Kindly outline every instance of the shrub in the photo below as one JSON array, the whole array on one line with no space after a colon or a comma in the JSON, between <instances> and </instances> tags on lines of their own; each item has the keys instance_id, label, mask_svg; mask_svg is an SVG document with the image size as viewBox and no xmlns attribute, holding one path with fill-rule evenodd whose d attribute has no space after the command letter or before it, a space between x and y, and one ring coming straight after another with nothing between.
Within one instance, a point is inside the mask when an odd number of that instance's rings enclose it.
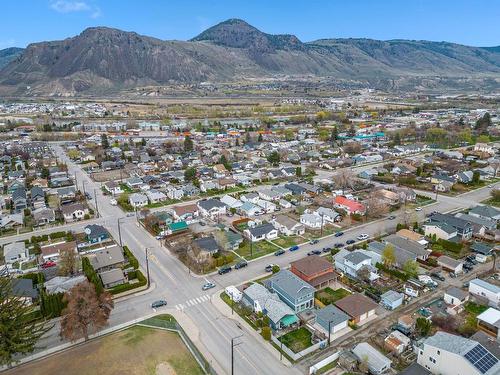
<instances>
[{"instance_id":1,"label":"shrub","mask_svg":"<svg viewBox=\"0 0 500 375\"><path fill-rule=\"evenodd\" d=\"M145 286L147 284L147 280L140 270L135 270L138 281L138 282L133 284L125 283L127 284L118 285L108 290L113 295L121 293L134 289Z\"/></svg>"},{"instance_id":2,"label":"shrub","mask_svg":"<svg viewBox=\"0 0 500 375\"><path fill-rule=\"evenodd\" d=\"M96 292L99 296L104 290L101 280L94 269L89 260L87 257L83 257L82 260L82 268L85 275L89 281L90 282L94 284Z\"/></svg>"},{"instance_id":3,"label":"shrub","mask_svg":"<svg viewBox=\"0 0 500 375\"><path fill-rule=\"evenodd\" d=\"M66 237L66 232L62 231L60 232L54 232L49 234L49 238L52 240L58 239Z\"/></svg>"},{"instance_id":4,"label":"shrub","mask_svg":"<svg viewBox=\"0 0 500 375\"><path fill-rule=\"evenodd\" d=\"M384 265L380 263L376 263L376 268L385 272L390 275L395 277L403 281L407 281L409 278L409 276L403 272L402 272L398 270L389 268Z\"/></svg>"},{"instance_id":5,"label":"shrub","mask_svg":"<svg viewBox=\"0 0 500 375\"><path fill-rule=\"evenodd\" d=\"M263 326L261 334L263 338L267 341L270 341L271 339L271 328L268 326L264 327Z\"/></svg>"},{"instance_id":6,"label":"shrub","mask_svg":"<svg viewBox=\"0 0 500 375\"><path fill-rule=\"evenodd\" d=\"M438 245L441 245L443 249L448 250L446 251L452 252L458 254L461 252L462 248L462 244L449 241L443 239L439 239L438 241Z\"/></svg>"},{"instance_id":7,"label":"shrub","mask_svg":"<svg viewBox=\"0 0 500 375\"><path fill-rule=\"evenodd\" d=\"M139 263L137 259L129 249L127 246L123 246L124 253L130 264L134 269L138 269L139 267Z\"/></svg>"}]
</instances>

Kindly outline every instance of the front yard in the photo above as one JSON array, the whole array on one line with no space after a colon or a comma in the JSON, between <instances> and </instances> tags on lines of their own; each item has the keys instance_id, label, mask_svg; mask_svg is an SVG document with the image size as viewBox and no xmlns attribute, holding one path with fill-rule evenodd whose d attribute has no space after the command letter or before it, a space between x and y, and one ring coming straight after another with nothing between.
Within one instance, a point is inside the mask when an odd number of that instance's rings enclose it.
<instances>
[{"instance_id":1,"label":"front yard","mask_svg":"<svg viewBox=\"0 0 500 375\"><path fill-rule=\"evenodd\" d=\"M304 327L301 327L284 335L279 337L279 341L283 343L287 347L295 353L301 352L301 351L306 349L312 345L311 337L312 339L312 333Z\"/></svg>"},{"instance_id":2,"label":"front yard","mask_svg":"<svg viewBox=\"0 0 500 375\"><path fill-rule=\"evenodd\" d=\"M274 252L280 249L270 242L264 241L255 242L251 245L248 240L244 240L240 246L235 252L239 255L247 260L255 259Z\"/></svg>"},{"instance_id":3,"label":"front yard","mask_svg":"<svg viewBox=\"0 0 500 375\"><path fill-rule=\"evenodd\" d=\"M329 287L325 287L327 288L320 290L315 293L315 298L325 305L333 304L337 301L351 294L350 292L343 288L341 288L334 290Z\"/></svg>"},{"instance_id":4,"label":"front yard","mask_svg":"<svg viewBox=\"0 0 500 375\"><path fill-rule=\"evenodd\" d=\"M270 242L281 247L285 249L287 249L293 246L302 244L308 241L304 238L300 236L283 236L279 238Z\"/></svg>"}]
</instances>

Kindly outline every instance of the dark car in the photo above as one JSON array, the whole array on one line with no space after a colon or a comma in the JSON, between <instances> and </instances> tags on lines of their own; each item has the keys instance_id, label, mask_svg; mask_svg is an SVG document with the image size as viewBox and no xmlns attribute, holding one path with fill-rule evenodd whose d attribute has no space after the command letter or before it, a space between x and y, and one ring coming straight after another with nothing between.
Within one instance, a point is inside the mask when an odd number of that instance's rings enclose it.
<instances>
[{"instance_id":1,"label":"dark car","mask_svg":"<svg viewBox=\"0 0 500 375\"><path fill-rule=\"evenodd\" d=\"M336 237L340 237L340 236L344 235L344 232L340 231L338 232L336 232L334 236Z\"/></svg>"},{"instance_id":2,"label":"dark car","mask_svg":"<svg viewBox=\"0 0 500 375\"><path fill-rule=\"evenodd\" d=\"M344 246L344 244L340 242L339 243L335 243L334 246L336 248L340 248Z\"/></svg>"},{"instance_id":3,"label":"dark car","mask_svg":"<svg viewBox=\"0 0 500 375\"><path fill-rule=\"evenodd\" d=\"M313 241L312 239L309 243L309 244L314 245L320 242L318 241L320 240L315 239Z\"/></svg>"},{"instance_id":4,"label":"dark car","mask_svg":"<svg viewBox=\"0 0 500 375\"><path fill-rule=\"evenodd\" d=\"M276 256L279 256L285 254L285 250L281 249L277 251L273 254Z\"/></svg>"},{"instance_id":5,"label":"dark car","mask_svg":"<svg viewBox=\"0 0 500 375\"><path fill-rule=\"evenodd\" d=\"M291 247L290 246L289 251L295 251L299 249L299 246L297 245Z\"/></svg>"},{"instance_id":6,"label":"dark car","mask_svg":"<svg viewBox=\"0 0 500 375\"><path fill-rule=\"evenodd\" d=\"M87 200L92 200L92 196L88 193L85 193L85 196Z\"/></svg>"},{"instance_id":7,"label":"dark car","mask_svg":"<svg viewBox=\"0 0 500 375\"><path fill-rule=\"evenodd\" d=\"M445 281L445 277L438 273L434 272L435 273L431 273L430 276L435 278L441 281Z\"/></svg>"},{"instance_id":8,"label":"dark car","mask_svg":"<svg viewBox=\"0 0 500 375\"><path fill-rule=\"evenodd\" d=\"M388 220L393 220L397 217L393 215L392 215L388 217Z\"/></svg>"},{"instance_id":9,"label":"dark car","mask_svg":"<svg viewBox=\"0 0 500 375\"><path fill-rule=\"evenodd\" d=\"M350 245L355 243L355 240L351 239L352 240L348 240L347 239L346 244Z\"/></svg>"},{"instance_id":10,"label":"dark car","mask_svg":"<svg viewBox=\"0 0 500 375\"><path fill-rule=\"evenodd\" d=\"M330 252L332 249L330 247L326 247L322 249L322 252L325 253Z\"/></svg>"},{"instance_id":11,"label":"dark car","mask_svg":"<svg viewBox=\"0 0 500 375\"><path fill-rule=\"evenodd\" d=\"M247 262L243 260L244 261L240 261L233 267L236 269L240 269L245 267L249 264Z\"/></svg>"},{"instance_id":12,"label":"dark car","mask_svg":"<svg viewBox=\"0 0 500 375\"><path fill-rule=\"evenodd\" d=\"M315 255L320 255L321 254L321 250L314 250L311 252Z\"/></svg>"},{"instance_id":13,"label":"dark car","mask_svg":"<svg viewBox=\"0 0 500 375\"><path fill-rule=\"evenodd\" d=\"M218 274L221 275L225 274L231 271L233 269L229 266L225 266L221 267L218 271Z\"/></svg>"},{"instance_id":14,"label":"dark car","mask_svg":"<svg viewBox=\"0 0 500 375\"><path fill-rule=\"evenodd\" d=\"M167 304L167 301L163 300L157 300L159 301L154 301L151 305L152 308L158 308L164 306L168 305Z\"/></svg>"},{"instance_id":15,"label":"dark car","mask_svg":"<svg viewBox=\"0 0 500 375\"><path fill-rule=\"evenodd\" d=\"M270 264L266 266L265 269L266 272L272 272L274 266L275 266L274 264Z\"/></svg>"},{"instance_id":16,"label":"dark car","mask_svg":"<svg viewBox=\"0 0 500 375\"><path fill-rule=\"evenodd\" d=\"M474 268L472 264L471 263L467 263L467 262L463 264L464 271L465 270L470 271Z\"/></svg>"}]
</instances>

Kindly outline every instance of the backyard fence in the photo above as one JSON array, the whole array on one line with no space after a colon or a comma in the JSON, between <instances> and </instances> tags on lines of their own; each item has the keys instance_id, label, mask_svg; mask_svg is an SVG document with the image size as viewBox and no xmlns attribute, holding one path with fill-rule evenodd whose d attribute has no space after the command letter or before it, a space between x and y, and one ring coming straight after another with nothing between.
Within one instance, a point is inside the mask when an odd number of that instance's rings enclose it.
<instances>
[{"instance_id":1,"label":"backyard fence","mask_svg":"<svg viewBox=\"0 0 500 375\"><path fill-rule=\"evenodd\" d=\"M339 358L341 352L337 352L325 358L319 362L313 365L309 368L309 374L314 374L319 370L324 367L335 361Z\"/></svg>"},{"instance_id":2,"label":"backyard fence","mask_svg":"<svg viewBox=\"0 0 500 375\"><path fill-rule=\"evenodd\" d=\"M296 353L282 343L276 336L272 335L271 338L272 342L276 344L282 351L294 361L297 361L303 357L321 348L324 348L327 344L327 339L323 340L301 351Z\"/></svg>"}]
</instances>

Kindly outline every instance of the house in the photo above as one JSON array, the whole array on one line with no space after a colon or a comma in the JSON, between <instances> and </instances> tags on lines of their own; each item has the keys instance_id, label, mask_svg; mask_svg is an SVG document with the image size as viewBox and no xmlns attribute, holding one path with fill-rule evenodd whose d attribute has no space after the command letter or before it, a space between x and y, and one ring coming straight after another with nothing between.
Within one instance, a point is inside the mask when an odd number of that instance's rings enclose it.
<instances>
[{"instance_id":1,"label":"house","mask_svg":"<svg viewBox=\"0 0 500 375\"><path fill-rule=\"evenodd\" d=\"M25 184L24 180L22 181L18 180L14 180L8 184L7 193L10 194L11 194L16 190L20 188L25 188Z\"/></svg>"},{"instance_id":2,"label":"house","mask_svg":"<svg viewBox=\"0 0 500 375\"><path fill-rule=\"evenodd\" d=\"M266 213L272 213L276 211L277 207L275 203L266 200L260 199L259 198L255 204L259 207L260 207L263 212Z\"/></svg>"},{"instance_id":3,"label":"house","mask_svg":"<svg viewBox=\"0 0 500 375\"><path fill-rule=\"evenodd\" d=\"M431 214L428 219L426 223L434 224L438 223L442 223L447 224L455 229L456 229L458 237L463 240L467 240L471 238L473 233L473 228L470 222L461 219L454 216L450 214L443 214L438 212L434 212L436 213Z\"/></svg>"},{"instance_id":4,"label":"house","mask_svg":"<svg viewBox=\"0 0 500 375\"><path fill-rule=\"evenodd\" d=\"M76 191L74 186L68 186L70 187L66 187L58 189L57 190L57 195L60 202L62 204L68 203L74 201L76 197Z\"/></svg>"},{"instance_id":5,"label":"house","mask_svg":"<svg viewBox=\"0 0 500 375\"><path fill-rule=\"evenodd\" d=\"M114 246L108 247L94 252L90 254L86 255L90 262L92 266L97 273L115 268L118 268L125 264L125 260L121 246L116 245Z\"/></svg>"},{"instance_id":6,"label":"house","mask_svg":"<svg viewBox=\"0 0 500 375\"><path fill-rule=\"evenodd\" d=\"M87 242L92 244L96 243L100 243L105 241L111 238L109 233L103 226L95 224L89 224L91 225L87 225L84 229L84 234L85 232Z\"/></svg>"},{"instance_id":7,"label":"house","mask_svg":"<svg viewBox=\"0 0 500 375\"><path fill-rule=\"evenodd\" d=\"M463 291L463 290L453 286L449 287L444 293L444 297L443 295L444 302L448 304L448 305L457 306L464 304L469 299L469 295L468 293Z\"/></svg>"},{"instance_id":8,"label":"house","mask_svg":"<svg viewBox=\"0 0 500 375\"><path fill-rule=\"evenodd\" d=\"M277 230L282 234L288 236L297 235L301 235L305 233L304 225L301 224L288 216L280 214L275 217L272 221L272 223Z\"/></svg>"},{"instance_id":9,"label":"house","mask_svg":"<svg viewBox=\"0 0 500 375\"><path fill-rule=\"evenodd\" d=\"M103 184L104 189L114 196L117 195L121 194L124 192L122 188L119 184L114 181L108 181Z\"/></svg>"},{"instance_id":10,"label":"house","mask_svg":"<svg viewBox=\"0 0 500 375\"><path fill-rule=\"evenodd\" d=\"M496 220L486 219L482 218L463 213L457 213L455 216L470 223L473 229L473 233L482 237L485 233L486 229L492 231L496 230L497 224Z\"/></svg>"},{"instance_id":11,"label":"house","mask_svg":"<svg viewBox=\"0 0 500 375\"><path fill-rule=\"evenodd\" d=\"M285 184L284 187L290 191L291 191L292 195L302 195L306 194L307 190L303 187L295 183L288 183L290 184Z\"/></svg>"},{"instance_id":12,"label":"house","mask_svg":"<svg viewBox=\"0 0 500 375\"><path fill-rule=\"evenodd\" d=\"M77 253L77 246L75 241L71 241L69 242L64 242L43 246L40 249L42 257L44 262L51 261L57 261L60 257L61 254L65 252L70 251Z\"/></svg>"},{"instance_id":13,"label":"house","mask_svg":"<svg viewBox=\"0 0 500 375\"><path fill-rule=\"evenodd\" d=\"M261 199L269 201L276 201L282 198L282 194L275 190L271 189L263 189L265 190L260 190L258 193Z\"/></svg>"},{"instance_id":14,"label":"house","mask_svg":"<svg viewBox=\"0 0 500 375\"><path fill-rule=\"evenodd\" d=\"M34 287L32 279L14 278L11 282L11 291L12 295L18 297L23 300L27 304L31 305L38 299L39 295L38 290Z\"/></svg>"},{"instance_id":15,"label":"house","mask_svg":"<svg viewBox=\"0 0 500 375\"><path fill-rule=\"evenodd\" d=\"M254 227L245 229L243 234L253 242L256 242L264 240L272 240L278 238L278 233L277 229L275 229L273 225L269 223L265 223Z\"/></svg>"},{"instance_id":16,"label":"house","mask_svg":"<svg viewBox=\"0 0 500 375\"><path fill-rule=\"evenodd\" d=\"M224 195L220 200L221 202L225 204L231 209L236 209L240 208L243 204L243 202L229 195Z\"/></svg>"},{"instance_id":17,"label":"house","mask_svg":"<svg viewBox=\"0 0 500 375\"><path fill-rule=\"evenodd\" d=\"M222 246L223 246L225 251L234 251L238 249L239 247L243 242L243 236L239 233L230 229L225 228L224 231L226 237L226 241L225 242Z\"/></svg>"},{"instance_id":18,"label":"house","mask_svg":"<svg viewBox=\"0 0 500 375\"><path fill-rule=\"evenodd\" d=\"M474 151L487 153L490 154L494 155L495 153L495 147L492 145L485 143L476 143L474 146Z\"/></svg>"},{"instance_id":19,"label":"house","mask_svg":"<svg viewBox=\"0 0 500 375\"><path fill-rule=\"evenodd\" d=\"M320 229L324 224L323 218L321 216L311 213L305 213L300 216L300 223L312 229Z\"/></svg>"},{"instance_id":20,"label":"house","mask_svg":"<svg viewBox=\"0 0 500 375\"><path fill-rule=\"evenodd\" d=\"M307 283L288 270L281 270L270 278L264 281L267 288L277 293L281 300L287 304L295 313L298 313L305 310L310 309L314 306L314 295L315 289Z\"/></svg>"},{"instance_id":21,"label":"house","mask_svg":"<svg viewBox=\"0 0 500 375\"><path fill-rule=\"evenodd\" d=\"M396 234L394 235L390 235L384 238L385 244L391 244L397 249L402 249L407 252L412 254L411 257L414 260L419 259L425 261L428 257L432 250L428 250L424 247L427 242L423 239L422 244L407 237L404 237ZM401 266L404 264L402 262Z\"/></svg>"},{"instance_id":22,"label":"house","mask_svg":"<svg viewBox=\"0 0 500 375\"><path fill-rule=\"evenodd\" d=\"M200 193L200 189L191 183L187 183L189 184L185 184L181 187L184 193L184 196L190 197L199 195Z\"/></svg>"},{"instance_id":23,"label":"house","mask_svg":"<svg viewBox=\"0 0 500 375\"><path fill-rule=\"evenodd\" d=\"M428 242L425 238L425 236L417 232L407 229L400 229L400 230L396 232L396 235L405 239L416 242L421 245L425 247L428 243Z\"/></svg>"},{"instance_id":24,"label":"house","mask_svg":"<svg viewBox=\"0 0 500 375\"><path fill-rule=\"evenodd\" d=\"M488 205L483 205L481 206L476 206L469 211L469 215L474 216L485 219L490 219L495 220L500 223L500 210Z\"/></svg>"},{"instance_id":25,"label":"house","mask_svg":"<svg viewBox=\"0 0 500 375\"><path fill-rule=\"evenodd\" d=\"M477 296L483 299L487 300L489 305L495 307L500 307L500 288L496 285L492 284L480 279L472 279L469 284L469 291L472 295Z\"/></svg>"},{"instance_id":26,"label":"house","mask_svg":"<svg viewBox=\"0 0 500 375\"><path fill-rule=\"evenodd\" d=\"M25 242L15 242L4 245L3 250L3 256L5 263L10 264L28 259L29 257L29 251L26 247Z\"/></svg>"},{"instance_id":27,"label":"house","mask_svg":"<svg viewBox=\"0 0 500 375\"><path fill-rule=\"evenodd\" d=\"M22 226L24 225L24 215L22 210L21 212L17 213L4 215L0 216L0 228L5 229L9 229Z\"/></svg>"},{"instance_id":28,"label":"house","mask_svg":"<svg viewBox=\"0 0 500 375\"><path fill-rule=\"evenodd\" d=\"M376 280L379 276L376 268L372 264L372 258L363 252L359 251L354 251L350 252L345 249L341 249L334 257L334 261L336 270L344 273L354 278L358 278L358 274L362 268L367 268L370 273L370 281Z\"/></svg>"},{"instance_id":29,"label":"house","mask_svg":"<svg viewBox=\"0 0 500 375\"><path fill-rule=\"evenodd\" d=\"M45 193L43 189L39 187L32 187L30 194L31 196L31 204L34 210L35 209L45 207Z\"/></svg>"},{"instance_id":30,"label":"house","mask_svg":"<svg viewBox=\"0 0 500 375\"><path fill-rule=\"evenodd\" d=\"M205 237L196 239L194 240L194 244L203 252L210 255L214 255L219 252L219 247L216 241L215 241L214 237L210 236L209 237Z\"/></svg>"},{"instance_id":31,"label":"house","mask_svg":"<svg viewBox=\"0 0 500 375\"><path fill-rule=\"evenodd\" d=\"M27 208L27 204L26 191L23 186L22 188L17 189L13 191L11 195L12 207L14 211L15 212L19 212Z\"/></svg>"},{"instance_id":32,"label":"house","mask_svg":"<svg viewBox=\"0 0 500 375\"><path fill-rule=\"evenodd\" d=\"M384 340L384 345L386 349L395 354L398 355L402 354L409 346L411 344L411 340L405 335L401 332L397 330L393 330Z\"/></svg>"},{"instance_id":33,"label":"house","mask_svg":"<svg viewBox=\"0 0 500 375\"><path fill-rule=\"evenodd\" d=\"M220 215L226 214L226 210L227 206L224 203L217 199L209 198L210 199L201 200L197 203L199 210L200 214L204 217L210 218L214 220Z\"/></svg>"},{"instance_id":34,"label":"house","mask_svg":"<svg viewBox=\"0 0 500 375\"><path fill-rule=\"evenodd\" d=\"M254 283L243 291L243 296L242 301L245 305L250 306L255 313L262 313L268 316L270 321L271 327L275 330L285 328L297 323L298 319L293 310L285 303L281 300L277 293L271 292L262 285L258 283Z\"/></svg>"},{"instance_id":35,"label":"house","mask_svg":"<svg viewBox=\"0 0 500 375\"><path fill-rule=\"evenodd\" d=\"M80 276L69 277L57 276L49 280L44 283L44 287L47 294L66 293L76 285L88 280L85 275L78 275Z\"/></svg>"},{"instance_id":36,"label":"house","mask_svg":"<svg viewBox=\"0 0 500 375\"><path fill-rule=\"evenodd\" d=\"M325 224L326 223L335 223L341 220L342 218L340 214L333 210L329 208L323 207L319 207L315 212L315 214L323 218Z\"/></svg>"},{"instance_id":37,"label":"house","mask_svg":"<svg viewBox=\"0 0 500 375\"><path fill-rule=\"evenodd\" d=\"M438 265L442 267L443 269L447 271L452 272L455 274L461 273L463 270L463 263L460 261L452 258L445 255L443 255L439 257L438 256L437 261Z\"/></svg>"},{"instance_id":38,"label":"house","mask_svg":"<svg viewBox=\"0 0 500 375\"><path fill-rule=\"evenodd\" d=\"M248 194L243 194L240 196L240 200L243 202L249 202L255 204L259 198L259 195L256 193L246 193Z\"/></svg>"},{"instance_id":39,"label":"house","mask_svg":"<svg viewBox=\"0 0 500 375\"><path fill-rule=\"evenodd\" d=\"M109 270L100 272L98 274L101 280L103 285L105 289L111 288L115 286L123 284L127 282L127 279L122 269L118 268L114 268Z\"/></svg>"},{"instance_id":40,"label":"house","mask_svg":"<svg viewBox=\"0 0 500 375\"><path fill-rule=\"evenodd\" d=\"M319 326L320 330L328 334L328 331L332 336L347 328L350 318L348 315L338 308L333 305L328 305L323 308L316 311L316 322L315 327Z\"/></svg>"},{"instance_id":41,"label":"house","mask_svg":"<svg viewBox=\"0 0 500 375\"><path fill-rule=\"evenodd\" d=\"M344 211L348 214L358 214L362 215L365 213L366 209L364 205L357 201L347 198L344 196L337 195L334 199L334 205L335 207Z\"/></svg>"},{"instance_id":42,"label":"house","mask_svg":"<svg viewBox=\"0 0 500 375\"><path fill-rule=\"evenodd\" d=\"M179 206L175 206L170 210L173 214L174 219L177 221L183 221L190 222L195 221L199 214L198 206L195 204L187 204L189 205Z\"/></svg>"},{"instance_id":43,"label":"house","mask_svg":"<svg viewBox=\"0 0 500 375\"><path fill-rule=\"evenodd\" d=\"M385 293L381 295L381 299L380 304L384 306L386 308L390 310L393 310L402 305L402 304L404 300L404 294L391 290L390 290Z\"/></svg>"},{"instance_id":44,"label":"house","mask_svg":"<svg viewBox=\"0 0 500 375\"><path fill-rule=\"evenodd\" d=\"M353 354L355 355L359 362L366 361L368 367L371 374L378 375L385 373L386 371L390 369L392 362L389 358L386 357L377 350L372 346L365 342L361 342L355 346L352 350Z\"/></svg>"},{"instance_id":45,"label":"house","mask_svg":"<svg viewBox=\"0 0 500 375\"><path fill-rule=\"evenodd\" d=\"M434 184L434 190L441 192L450 192L454 184L454 182L448 181L441 181Z\"/></svg>"},{"instance_id":46,"label":"house","mask_svg":"<svg viewBox=\"0 0 500 375\"><path fill-rule=\"evenodd\" d=\"M458 236L458 232L455 228L448 224L443 222L436 223L425 223L423 226L425 236L430 237L434 237L434 236L438 239L449 240Z\"/></svg>"},{"instance_id":47,"label":"house","mask_svg":"<svg viewBox=\"0 0 500 375\"><path fill-rule=\"evenodd\" d=\"M167 196L162 192L158 190L154 189L150 189L145 193L151 205L152 204L153 204L165 201L167 198Z\"/></svg>"},{"instance_id":48,"label":"house","mask_svg":"<svg viewBox=\"0 0 500 375\"><path fill-rule=\"evenodd\" d=\"M496 340L500 340L500 311L492 307L488 308L488 309L477 316L477 327L482 331L491 336Z\"/></svg>"},{"instance_id":49,"label":"house","mask_svg":"<svg viewBox=\"0 0 500 375\"><path fill-rule=\"evenodd\" d=\"M176 186L170 185L166 187L166 194L169 199L178 200L182 199L184 195L184 192L182 188Z\"/></svg>"},{"instance_id":50,"label":"house","mask_svg":"<svg viewBox=\"0 0 500 375\"><path fill-rule=\"evenodd\" d=\"M61 212L66 223L75 221L82 220L90 213L88 207L81 203L69 203L71 204L61 205Z\"/></svg>"},{"instance_id":51,"label":"house","mask_svg":"<svg viewBox=\"0 0 500 375\"><path fill-rule=\"evenodd\" d=\"M417 363L429 370L432 374L449 375L457 375L457 369L460 369L460 374L475 375L494 375L500 373L500 364L499 359L482 345L476 341L442 331L438 331L432 336L425 339L417 349Z\"/></svg>"},{"instance_id":52,"label":"house","mask_svg":"<svg viewBox=\"0 0 500 375\"><path fill-rule=\"evenodd\" d=\"M40 226L55 222L55 213L53 209L44 207L39 207L41 208L36 209L31 212L35 225L36 226Z\"/></svg>"},{"instance_id":53,"label":"house","mask_svg":"<svg viewBox=\"0 0 500 375\"><path fill-rule=\"evenodd\" d=\"M474 241L470 246L470 250L476 254L475 257L476 260L481 263L485 263L488 259L488 257L492 255L493 250L493 246L490 244Z\"/></svg>"},{"instance_id":54,"label":"house","mask_svg":"<svg viewBox=\"0 0 500 375\"><path fill-rule=\"evenodd\" d=\"M335 302L335 305L350 316L352 321L356 324L359 324L364 322L371 318L376 316L376 309L378 306L377 304L367 297L359 293L355 293L347 296Z\"/></svg>"},{"instance_id":55,"label":"house","mask_svg":"<svg viewBox=\"0 0 500 375\"><path fill-rule=\"evenodd\" d=\"M336 281L337 277L331 262L317 255L312 255L290 263L290 271L303 280L317 289L321 289L328 286Z\"/></svg>"},{"instance_id":56,"label":"house","mask_svg":"<svg viewBox=\"0 0 500 375\"><path fill-rule=\"evenodd\" d=\"M134 193L129 196L129 202L132 207L136 209L139 208L144 207L148 205L148 199L146 195L141 193Z\"/></svg>"},{"instance_id":57,"label":"house","mask_svg":"<svg viewBox=\"0 0 500 375\"><path fill-rule=\"evenodd\" d=\"M126 180L126 185L132 190L138 189L144 183L142 179L138 177L130 177L130 178Z\"/></svg>"},{"instance_id":58,"label":"house","mask_svg":"<svg viewBox=\"0 0 500 375\"><path fill-rule=\"evenodd\" d=\"M252 203L247 201L248 202L243 203L243 205L239 207L238 212L243 216L251 217L262 213L262 209L258 206Z\"/></svg>"}]
</instances>

